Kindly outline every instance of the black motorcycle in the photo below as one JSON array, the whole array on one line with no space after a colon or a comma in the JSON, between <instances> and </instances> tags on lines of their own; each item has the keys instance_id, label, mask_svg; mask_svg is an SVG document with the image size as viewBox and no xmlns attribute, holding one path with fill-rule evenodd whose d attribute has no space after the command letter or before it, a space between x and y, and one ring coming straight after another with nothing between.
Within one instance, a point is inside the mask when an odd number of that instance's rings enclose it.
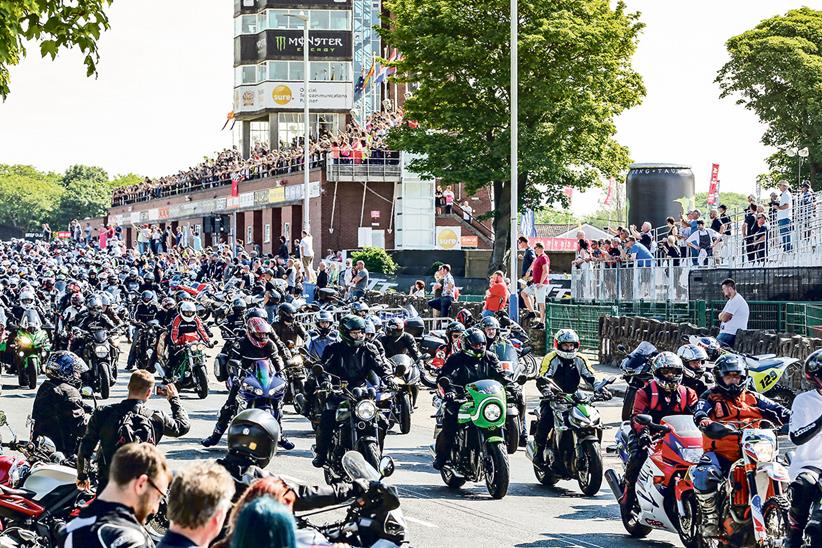
<instances>
[{"instance_id":1,"label":"black motorcycle","mask_svg":"<svg viewBox=\"0 0 822 548\"><path fill-rule=\"evenodd\" d=\"M118 362L119 350L110 338L123 329L126 326L119 326L109 331L106 327L99 325L92 325L90 330L86 331L78 327L72 328L74 340L79 340L82 345L82 356L89 368L82 380L84 385L92 388L95 393L99 393L102 399L107 399L110 394L110 388L115 383L116 375L114 371Z\"/></svg>"},{"instance_id":2,"label":"black motorcycle","mask_svg":"<svg viewBox=\"0 0 822 548\"><path fill-rule=\"evenodd\" d=\"M147 323L134 321L133 324L140 329L138 337L133 343L133 352L136 352L134 364L136 368L143 369L153 372L156 359L155 354L158 340L164 330L158 320L151 320Z\"/></svg>"},{"instance_id":3,"label":"black motorcycle","mask_svg":"<svg viewBox=\"0 0 822 548\"><path fill-rule=\"evenodd\" d=\"M644 387L647 382L652 379L651 363L652 359L658 354L657 348L652 344L644 340L629 354L624 358L620 364L620 368L623 372L622 376L628 385L624 398L621 416L623 421L630 420L632 415L634 400L637 391ZM619 344L618 348L621 352L625 352L625 347Z\"/></svg>"},{"instance_id":4,"label":"black motorcycle","mask_svg":"<svg viewBox=\"0 0 822 548\"><path fill-rule=\"evenodd\" d=\"M416 364L410 356L403 354L398 354L391 357L389 361L393 364L394 372L394 379L399 388L394 395L393 404L396 421L402 434L408 434L411 429L411 415L413 414L414 404L419 390L420 372Z\"/></svg>"}]
</instances>

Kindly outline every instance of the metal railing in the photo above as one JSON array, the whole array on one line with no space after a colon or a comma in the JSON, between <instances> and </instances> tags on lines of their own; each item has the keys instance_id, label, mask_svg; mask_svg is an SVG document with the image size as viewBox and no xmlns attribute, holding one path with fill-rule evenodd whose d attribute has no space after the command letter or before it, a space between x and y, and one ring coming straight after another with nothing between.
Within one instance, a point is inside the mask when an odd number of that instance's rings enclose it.
<instances>
[{"instance_id":1,"label":"metal railing","mask_svg":"<svg viewBox=\"0 0 822 548\"><path fill-rule=\"evenodd\" d=\"M347 158L333 157L330 153L326 157L326 177L328 181L341 182L400 182L401 176L400 152L382 151L380 155L367 158Z\"/></svg>"},{"instance_id":2,"label":"metal railing","mask_svg":"<svg viewBox=\"0 0 822 548\"><path fill-rule=\"evenodd\" d=\"M683 259L660 259L653 261L652 266L642 267L634 266L632 262L613 265L602 263L587 264L581 268L572 268L571 279L571 294L576 301L638 301L642 300L657 301L684 302L688 300L688 275L692 267Z\"/></svg>"}]
</instances>

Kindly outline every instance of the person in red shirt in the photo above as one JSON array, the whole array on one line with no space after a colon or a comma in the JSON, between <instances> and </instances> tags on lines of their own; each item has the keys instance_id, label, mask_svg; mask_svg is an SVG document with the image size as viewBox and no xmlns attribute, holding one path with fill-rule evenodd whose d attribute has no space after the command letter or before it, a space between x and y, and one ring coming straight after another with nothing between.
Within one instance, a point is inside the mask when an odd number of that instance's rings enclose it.
<instances>
[{"instance_id":1,"label":"person in red shirt","mask_svg":"<svg viewBox=\"0 0 822 548\"><path fill-rule=\"evenodd\" d=\"M485 295L484 307L482 312L482 316L492 316L498 311L505 307L507 303L509 295L503 272L498 270L493 273L490 278L490 285Z\"/></svg>"},{"instance_id":2,"label":"person in red shirt","mask_svg":"<svg viewBox=\"0 0 822 548\"><path fill-rule=\"evenodd\" d=\"M522 294L526 307L530 312L534 313L534 304L536 304L539 314L537 319L533 322L532 327L539 328L544 328L545 322L545 304L550 266L550 262L547 256L544 252L544 247L541 242L537 242L534 247L536 256L524 277L531 276L532 284L523 289Z\"/></svg>"}]
</instances>

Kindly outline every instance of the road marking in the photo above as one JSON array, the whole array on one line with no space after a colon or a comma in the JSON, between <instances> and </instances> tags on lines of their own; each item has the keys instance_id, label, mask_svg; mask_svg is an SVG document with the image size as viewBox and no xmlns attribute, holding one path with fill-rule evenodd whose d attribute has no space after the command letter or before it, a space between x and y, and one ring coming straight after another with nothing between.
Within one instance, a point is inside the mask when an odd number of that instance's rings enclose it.
<instances>
[{"instance_id":1,"label":"road marking","mask_svg":"<svg viewBox=\"0 0 822 548\"><path fill-rule=\"evenodd\" d=\"M410 522L416 523L430 528L436 528L439 527L435 524L416 518L406 515L405 514L405 519Z\"/></svg>"}]
</instances>

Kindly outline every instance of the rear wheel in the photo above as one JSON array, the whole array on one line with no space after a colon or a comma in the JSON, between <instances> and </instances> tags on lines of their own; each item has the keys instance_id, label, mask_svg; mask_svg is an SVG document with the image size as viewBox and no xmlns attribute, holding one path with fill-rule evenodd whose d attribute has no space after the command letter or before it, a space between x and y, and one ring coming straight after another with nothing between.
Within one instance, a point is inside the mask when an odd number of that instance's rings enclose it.
<instances>
[{"instance_id":1,"label":"rear wheel","mask_svg":"<svg viewBox=\"0 0 822 548\"><path fill-rule=\"evenodd\" d=\"M209 393L209 389L207 375L204 367L195 367L194 374L196 386L196 392L200 400L201 399L205 399Z\"/></svg>"},{"instance_id":2,"label":"rear wheel","mask_svg":"<svg viewBox=\"0 0 822 548\"><path fill-rule=\"evenodd\" d=\"M399 417L399 425L401 434L408 434L411 430L411 415L412 413L411 398L407 392L403 393L399 401L399 407L398 411Z\"/></svg>"},{"instance_id":3,"label":"rear wheel","mask_svg":"<svg viewBox=\"0 0 822 548\"><path fill-rule=\"evenodd\" d=\"M648 526L641 524L638 516L639 510L636 505L629 509L620 504L620 512L623 525L630 536L634 538L643 538L650 534L652 528Z\"/></svg>"},{"instance_id":4,"label":"rear wheel","mask_svg":"<svg viewBox=\"0 0 822 548\"><path fill-rule=\"evenodd\" d=\"M505 427L505 441L507 448L507 454L515 454L519 446L520 428L520 422L518 417L507 415Z\"/></svg>"},{"instance_id":5,"label":"rear wheel","mask_svg":"<svg viewBox=\"0 0 822 548\"><path fill-rule=\"evenodd\" d=\"M584 495L589 496L594 496L599 490L601 486L603 477L603 466L599 443L594 441L587 441L582 444L581 458L577 465L577 478L580 488Z\"/></svg>"},{"instance_id":6,"label":"rear wheel","mask_svg":"<svg viewBox=\"0 0 822 548\"><path fill-rule=\"evenodd\" d=\"M487 444L486 451L485 464L485 477L486 487L490 495L495 499L501 499L507 494L510 478L510 471L509 467L508 456L500 443Z\"/></svg>"},{"instance_id":7,"label":"rear wheel","mask_svg":"<svg viewBox=\"0 0 822 548\"><path fill-rule=\"evenodd\" d=\"M108 399L110 395L111 380L111 376L107 364L101 364L98 366L99 378L99 383L100 389L101 399Z\"/></svg>"}]
</instances>

